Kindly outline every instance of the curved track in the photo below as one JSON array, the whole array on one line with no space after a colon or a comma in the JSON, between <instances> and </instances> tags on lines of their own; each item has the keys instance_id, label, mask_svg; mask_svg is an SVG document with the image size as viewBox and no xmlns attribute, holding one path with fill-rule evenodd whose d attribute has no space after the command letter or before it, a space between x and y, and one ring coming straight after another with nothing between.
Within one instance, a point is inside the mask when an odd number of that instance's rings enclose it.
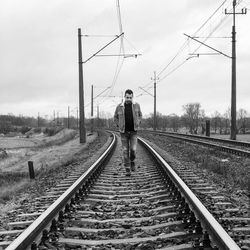
<instances>
[{"instance_id":1,"label":"curved track","mask_svg":"<svg viewBox=\"0 0 250 250\"><path fill-rule=\"evenodd\" d=\"M136 169L129 178L125 175L125 171L121 163L121 145L114 138L109 147L98 161L94 164L79 178L56 199L53 204L49 207L24 231L7 247L8 250L13 249L121 249L196 249L200 247L214 250L216 245L219 249L240 249L236 244L201 203L193 193L157 152L141 139L138 151ZM74 179L72 174L70 180Z\"/></svg>"}]
</instances>

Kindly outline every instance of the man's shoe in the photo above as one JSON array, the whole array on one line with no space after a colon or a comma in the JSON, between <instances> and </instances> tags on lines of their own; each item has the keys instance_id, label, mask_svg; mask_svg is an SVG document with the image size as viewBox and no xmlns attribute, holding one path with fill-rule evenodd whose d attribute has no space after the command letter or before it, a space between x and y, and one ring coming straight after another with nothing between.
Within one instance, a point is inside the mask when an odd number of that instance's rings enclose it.
<instances>
[{"instance_id":1,"label":"man's shoe","mask_svg":"<svg viewBox=\"0 0 250 250\"><path fill-rule=\"evenodd\" d=\"M130 168L126 168L126 176L130 176L131 175L130 170Z\"/></svg>"},{"instance_id":2,"label":"man's shoe","mask_svg":"<svg viewBox=\"0 0 250 250\"><path fill-rule=\"evenodd\" d=\"M131 174L132 173L128 172L127 171L126 176L131 176Z\"/></svg>"},{"instance_id":3,"label":"man's shoe","mask_svg":"<svg viewBox=\"0 0 250 250\"><path fill-rule=\"evenodd\" d=\"M135 171L135 162L132 161L131 164L131 171Z\"/></svg>"}]
</instances>

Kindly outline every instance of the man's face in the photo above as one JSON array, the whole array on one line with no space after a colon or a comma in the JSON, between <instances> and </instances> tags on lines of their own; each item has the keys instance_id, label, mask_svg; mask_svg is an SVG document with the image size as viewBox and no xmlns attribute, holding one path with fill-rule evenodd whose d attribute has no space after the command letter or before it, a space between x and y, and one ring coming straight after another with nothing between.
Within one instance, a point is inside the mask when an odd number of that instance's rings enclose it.
<instances>
[{"instance_id":1,"label":"man's face","mask_svg":"<svg viewBox=\"0 0 250 250\"><path fill-rule=\"evenodd\" d=\"M125 102L128 103L132 102L133 98L133 94L130 94L126 93L125 98Z\"/></svg>"}]
</instances>

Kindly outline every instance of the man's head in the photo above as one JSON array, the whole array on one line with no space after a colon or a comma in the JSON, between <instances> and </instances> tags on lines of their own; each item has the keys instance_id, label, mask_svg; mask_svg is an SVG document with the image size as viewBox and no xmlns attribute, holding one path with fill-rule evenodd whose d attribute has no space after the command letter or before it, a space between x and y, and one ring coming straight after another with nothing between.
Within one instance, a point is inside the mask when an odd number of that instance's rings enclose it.
<instances>
[{"instance_id":1,"label":"man's head","mask_svg":"<svg viewBox=\"0 0 250 250\"><path fill-rule=\"evenodd\" d=\"M131 103L133 100L133 91L129 89L128 88L125 92L124 99L125 97L125 102L127 103Z\"/></svg>"}]
</instances>

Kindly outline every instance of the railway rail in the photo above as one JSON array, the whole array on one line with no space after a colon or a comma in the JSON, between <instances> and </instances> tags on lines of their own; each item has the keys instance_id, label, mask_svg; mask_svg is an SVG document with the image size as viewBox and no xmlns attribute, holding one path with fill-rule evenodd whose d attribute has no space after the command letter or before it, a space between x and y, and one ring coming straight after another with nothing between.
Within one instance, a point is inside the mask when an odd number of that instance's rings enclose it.
<instances>
[{"instance_id":1,"label":"railway rail","mask_svg":"<svg viewBox=\"0 0 250 250\"><path fill-rule=\"evenodd\" d=\"M8 235L7 240L0 241L0 248L13 249L121 249L222 249L240 249L236 243L227 233L178 175L165 161L147 142L140 138L139 143L136 169L129 178L125 174L125 170L121 164L121 146L113 134L113 139L106 151L88 170L79 177L80 171L71 175L58 186L39 199L45 199L47 206L42 212L21 215L21 218L37 217L34 221L22 219L18 222L13 223L11 231L0 232L0 236ZM193 181L193 187L197 188L202 187L201 183ZM21 223L29 225L25 230L18 229ZM9 236L20 234L17 238ZM48 206L49 201L52 205Z\"/></svg>"},{"instance_id":2,"label":"railway rail","mask_svg":"<svg viewBox=\"0 0 250 250\"><path fill-rule=\"evenodd\" d=\"M201 145L207 147L213 148L217 150L234 154L241 156L250 157L250 143L241 141L236 141L227 139L223 139L208 137L203 136L186 134L180 133L170 132L166 132L147 130L142 130L141 133L150 133L158 135L160 135L172 138L177 139L183 140L187 142Z\"/></svg>"}]
</instances>

